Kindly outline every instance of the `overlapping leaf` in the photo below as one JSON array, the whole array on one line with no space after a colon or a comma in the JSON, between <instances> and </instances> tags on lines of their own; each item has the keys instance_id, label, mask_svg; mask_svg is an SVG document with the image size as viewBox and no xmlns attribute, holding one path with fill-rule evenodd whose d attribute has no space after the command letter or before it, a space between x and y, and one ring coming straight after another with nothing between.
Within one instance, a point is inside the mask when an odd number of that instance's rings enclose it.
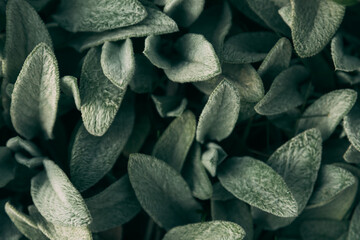
<instances>
[{"instance_id":1,"label":"overlapping leaf","mask_svg":"<svg viewBox=\"0 0 360 240\"><path fill-rule=\"evenodd\" d=\"M335 67L336 70L340 70L342 71L349 72L357 70L360 70L360 60L358 57L352 56L346 53L344 48L343 37L340 33L339 33L334 36L334 37L331 42L331 51L332 57Z\"/></svg>"},{"instance_id":2,"label":"overlapping leaf","mask_svg":"<svg viewBox=\"0 0 360 240\"><path fill-rule=\"evenodd\" d=\"M164 13L165 13L176 21L179 25L179 26L186 27L190 26L200 15L203 10L205 4L205 0L171 0L167 1L164 7Z\"/></svg>"},{"instance_id":3,"label":"overlapping leaf","mask_svg":"<svg viewBox=\"0 0 360 240\"><path fill-rule=\"evenodd\" d=\"M15 161L9 148L5 147L0 147L0 175L2 176L0 182L0 187L3 187L13 179L15 178Z\"/></svg>"},{"instance_id":4,"label":"overlapping leaf","mask_svg":"<svg viewBox=\"0 0 360 240\"><path fill-rule=\"evenodd\" d=\"M158 112L161 117L178 117L183 113L186 108L188 102L186 98L182 98L179 96L161 96L151 95L152 99Z\"/></svg>"},{"instance_id":5,"label":"overlapping leaf","mask_svg":"<svg viewBox=\"0 0 360 240\"><path fill-rule=\"evenodd\" d=\"M207 149L202 153L201 160L202 163L212 177L215 177L216 175L217 166L221 164L222 161L227 157L227 153L218 145L214 143L208 143L206 146Z\"/></svg>"}]
</instances>

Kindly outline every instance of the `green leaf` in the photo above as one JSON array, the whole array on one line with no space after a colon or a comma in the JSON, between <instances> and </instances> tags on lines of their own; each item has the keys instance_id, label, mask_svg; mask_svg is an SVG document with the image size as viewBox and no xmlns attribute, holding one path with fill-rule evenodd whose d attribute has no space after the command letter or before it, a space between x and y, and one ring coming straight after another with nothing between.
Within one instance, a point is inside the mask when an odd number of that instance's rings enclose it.
<instances>
[{"instance_id":1,"label":"green leaf","mask_svg":"<svg viewBox=\"0 0 360 240\"><path fill-rule=\"evenodd\" d=\"M93 32L100 32L117 28L129 26L133 25L142 21L147 15L146 9L137 0L105 1L100 1L92 0L88 1L80 0L65 0L62 1L53 17L56 22L62 27L71 32L82 32L86 31Z\"/></svg>"},{"instance_id":2,"label":"green leaf","mask_svg":"<svg viewBox=\"0 0 360 240\"><path fill-rule=\"evenodd\" d=\"M356 4L360 2L357 0L331 0L342 5L347 6L355 5Z\"/></svg>"},{"instance_id":3,"label":"green leaf","mask_svg":"<svg viewBox=\"0 0 360 240\"><path fill-rule=\"evenodd\" d=\"M151 93L156 87L160 79L157 72L157 68L150 63L150 62L144 55L136 54L135 57L135 72L133 78L129 83L131 90L135 92L140 94L145 93Z\"/></svg>"},{"instance_id":4,"label":"green leaf","mask_svg":"<svg viewBox=\"0 0 360 240\"><path fill-rule=\"evenodd\" d=\"M351 72L356 70L360 70L360 60L357 56L352 56L346 53L344 48L343 37L340 33L339 33L334 36L334 37L331 42L331 53L333 61L335 66L335 70L339 70L347 72Z\"/></svg>"},{"instance_id":5,"label":"green leaf","mask_svg":"<svg viewBox=\"0 0 360 240\"><path fill-rule=\"evenodd\" d=\"M353 213L350 223L348 236L347 240L355 240L360 238L360 204L357 204L357 205Z\"/></svg>"},{"instance_id":6,"label":"green leaf","mask_svg":"<svg viewBox=\"0 0 360 240\"><path fill-rule=\"evenodd\" d=\"M209 221L211 222L206 222L184 225L186 226L180 226L172 229L164 236L163 240L201 240L215 239L238 240L243 240L246 234L242 227L234 223L226 221Z\"/></svg>"},{"instance_id":7,"label":"green leaf","mask_svg":"<svg viewBox=\"0 0 360 240\"><path fill-rule=\"evenodd\" d=\"M274 80L269 90L264 97L259 101L255 107L256 112L262 115L274 115L286 112L300 105L305 101L302 95L298 90L299 84L303 81L309 76L309 72L303 66L299 65L295 65L280 73Z\"/></svg>"},{"instance_id":8,"label":"green leaf","mask_svg":"<svg viewBox=\"0 0 360 240\"><path fill-rule=\"evenodd\" d=\"M360 121L360 108L359 104L355 104L354 106L348 114L344 117L343 126L348 139L354 148L358 151L360 151L360 125L359 127Z\"/></svg>"},{"instance_id":9,"label":"green leaf","mask_svg":"<svg viewBox=\"0 0 360 240\"><path fill-rule=\"evenodd\" d=\"M318 179L315 186L314 191L308 203L307 208L313 208L323 206L333 200L336 196L340 194L348 188L352 186L356 183L356 178L348 171L340 167L335 166L331 165L324 165L320 170Z\"/></svg>"},{"instance_id":10,"label":"green leaf","mask_svg":"<svg viewBox=\"0 0 360 240\"><path fill-rule=\"evenodd\" d=\"M345 153L344 153L343 157L346 162L356 164L360 164L360 152L352 145L351 144Z\"/></svg>"},{"instance_id":11,"label":"green leaf","mask_svg":"<svg viewBox=\"0 0 360 240\"><path fill-rule=\"evenodd\" d=\"M178 27L175 22L165 14L158 10L152 7L146 7L147 16L144 20L137 24L130 26L102 32L100 33L83 33L77 36L79 38L74 39L71 45L78 50L82 51L88 48L100 45L108 41L117 41L135 37L143 37L153 35L158 35L170 33L178 31Z\"/></svg>"},{"instance_id":12,"label":"green leaf","mask_svg":"<svg viewBox=\"0 0 360 240\"><path fill-rule=\"evenodd\" d=\"M164 8L163 12L172 18L177 22L179 26L184 27L189 27L200 15L203 10L205 4L205 0L171 0L167 1L164 7Z\"/></svg>"},{"instance_id":13,"label":"green leaf","mask_svg":"<svg viewBox=\"0 0 360 240\"><path fill-rule=\"evenodd\" d=\"M6 146L14 152L23 152L33 157L38 157L43 156L42 152L40 150L33 142L26 140L23 139L18 136L11 138L6 142Z\"/></svg>"},{"instance_id":14,"label":"green leaf","mask_svg":"<svg viewBox=\"0 0 360 240\"><path fill-rule=\"evenodd\" d=\"M121 225L127 222L133 218L141 209L140 205L130 184L128 176L126 175L112 184L100 193L85 200L90 212L93 219L92 223L90 224L90 228L92 232L98 232L107 230Z\"/></svg>"},{"instance_id":15,"label":"green leaf","mask_svg":"<svg viewBox=\"0 0 360 240\"><path fill-rule=\"evenodd\" d=\"M116 86L121 89L125 88L131 80L134 75L135 69L135 60L134 56L132 43L130 39L126 39L125 41L115 43L111 42L105 42L102 48L101 57L101 65L104 75Z\"/></svg>"},{"instance_id":16,"label":"green leaf","mask_svg":"<svg viewBox=\"0 0 360 240\"><path fill-rule=\"evenodd\" d=\"M92 220L88 209L83 198L82 197L72 184L64 172L51 160L44 160L43 163L45 170L34 177L31 182L31 194L33 202L41 214L46 220L55 224L70 226L84 226L90 224L91 220Z\"/></svg>"},{"instance_id":17,"label":"green leaf","mask_svg":"<svg viewBox=\"0 0 360 240\"><path fill-rule=\"evenodd\" d=\"M248 3L249 2L245 0L241 1L235 0L230 0L230 1L234 7L248 18L250 19L261 26L265 28L267 27L267 24L251 9Z\"/></svg>"},{"instance_id":18,"label":"green leaf","mask_svg":"<svg viewBox=\"0 0 360 240\"><path fill-rule=\"evenodd\" d=\"M54 239L79 240L77 239L86 240L92 240L92 235L87 226L73 227L75 226L63 226L58 224L54 224L46 220L40 213L37 208L33 205L32 205L28 207L28 209L31 217L32 217L38 228L44 235L50 239Z\"/></svg>"},{"instance_id":19,"label":"green leaf","mask_svg":"<svg viewBox=\"0 0 360 240\"><path fill-rule=\"evenodd\" d=\"M224 201L236 199L236 197L228 191L222 186L220 182L218 182L213 185L213 191L212 200L219 201Z\"/></svg>"},{"instance_id":20,"label":"green leaf","mask_svg":"<svg viewBox=\"0 0 360 240\"><path fill-rule=\"evenodd\" d=\"M252 63L260 61L264 59L275 44L279 40L276 34L269 32L247 32L238 34L229 38L225 41L224 48L223 57L225 62L232 63L242 64L247 63Z\"/></svg>"},{"instance_id":21,"label":"green leaf","mask_svg":"<svg viewBox=\"0 0 360 240\"><path fill-rule=\"evenodd\" d=\"M12 153L10 149L6 147L0 147L0 176L1 174L0 183L0 188L4 187L8 183L13 179L15 178L15 171L16 163L12 155Z\"/></svg>"},{"instance_id":22,"label":"green leaf","mask_svg":"<svg viewBox=\"0 0 360 240\"><path fill-rule=\"evenodd\" d=\"M302 224L300 228L300 233L302 237L302 239L311 240L337 240L343 233L347 231L348 227L348 223L344 221L319 220L310 220L303 223Z\"/></svg>"},{"instance_id":23,"label":"green leaf","mask_svg":"<svg viewBox=\"0 0 360 240\"><path fill-rule=\"evenodd\" d=\"M196 135L196 140L202 143L207 139L220 141L224 139L230 135L236 123L238 116L240 108L240 97L236 88L227 80L223 80L215 89L210 96L207 103L203 109L199 119Z\"/></svg>"},{"instance_id":24,"label":"green leaf","mask_svg":"<svg viewBox=\"0 0 360 240\"><path fill-rule=\"evenodd\" d=\"M9 198L4 198L0 200L0 220L1 224L0 229L0 237L4 239L13 240L18 240L20 239L22 235L21 233L14 224L7 214L5 210L5 205L9 200Z\"/></svg>"},{"instance_id":25,"label":"green leaf","mask_svg":"<svg viewBox=\"0 0 360 240\"><path fill-rule=\"evenodd\" d=\"M120 89L111 82L104 74L100 64L101 52L101 48L92 48L87 54L85 58L81 73L80 84L81 109L82 117L86 130L91 134L95 136L101 136L105 134L111 125L119 109L126 91L126 89Z\"/></svg>"},{"instance_id":26,"label":"green leaf","mask_svg":"<svg viewBox=\"0 0 360 240\"><path fill-rule=\"evenodd\" d=\"M278 12L281 17L286 24L291 28L292 28L292 8L290 2L287 2L289 3L285 5L278 10Z\"/></svg>"},{"instance_id":27,"label":"green leaf","mask_svg":"<svg viewBox=\"0 0 360 240\"><path fill-rule=\"evenodd\" d=\"M263 61L258 69L258 73L261 78L266 86L269 86L275 78L276 76L289 67L292 53L292 46L289 40L283 37L283 38L279 39L267 55Z\"/></svg>"},{"instance_id":28,"label":"green leaf","mask_svg":"<svg viewBox=\"0 0 360 240\"><path fill-rule=\"evenodd\" d=\"M160 116L164 118L165 117L178 117L183 113L187 106L188 102L186 98L182 98L179 96L161 96L151 95L151 97Z\"/></svg>"},{"instance_id":29,"label":"green leaf","mask_svg":"<svg viewBox=\"0 0 360 240\"><path fill-rule=\"evenodd\" d=\"M11 120L16 131L21 135L28 139L30 139L38 135L42 135L49 139L53 138L53 129L55 124L57 112L57 107L60 95L59 75L57 62L54 54L50 48L46 44L42 43L37 45L27 58L19 75L17 80L14 85L14 89L12 95L12 99L10 111Z\"/></svg>"},{"instance_id":30,"label":"green leaf","mask_svg":"<svg viewBox=\"0 0 360 240\"><path fill-rule=\"evenodd\" d=\"M322 141L320 132L316 129L310 129L296 136L277 149L270 157L266 163L275 170L283 178L293 195L297 203L298 209L298 215L302 212L306 205L312 193L320 167L322 148ZM291 223L296 218L281 218L271 215L259 212L254 209L253 214L256 218L260 219L265 223L267 227L273 230L283 227Z\"/></svg>"},{"instance_id":31,"label":"green leaf","mask_svg":"<svg viewBox=\"0 0 360 240\"><path fill-rule=\"evenodd\" d=\"M25 0L28 2L33 6L36 11L40 11L53 0Z\"/></svg>"},{"instance_id":32,"label":"green leaf","mask_svg":"<svg viewBox=\"0 0 360 240\"><path fill-rule=\"evenodd\" d=\"M212 220L220 220L229 221L237 224L241 226L244 230L246 234L243 240L252 240L254 232L253 221L248 205L241 201L237 199L233 199L231 200L223 201L211 200L211 210Z\"/></svg>"},{"instance_id":33,"label":"green leaf","mask_svg":"<svg viewBox=\"0 0 360 240\"><path fill-rule=\"evenodd\" d=\"M163 40L160 36L156 36L152 35L153 36L148 36L145 40L145 47L143 53L150 61L153 65L159 68L163 69L167 69L171 68L174 63L174 60L170 57L168 59L166 55L165 57L166 51L173 50L171 49L167 49L173 47L171 44L170 40L165 39Z\"/></svg>"},{"instance_id":34,"label":"green leaf","mask_svg":"<svg viewBox=\"0 0 360 240\"><path fill-rule=\"evenodd\" d=\"M228 191L241 200L264 211L280 217L293 217L298 215L298 208L296 200L288 187L282 177L269 166L260 161L250 157L234 157L227 160L219 166L218 175L220 182Z\"/></svg>"},{"instance_id":35,"label":"green leaf","mask_svg":"<svg viewBox=\"0 0 360 240\"><path fill-rule=\"evenodd\" d=\"M148 155L138 154L132 154L130 157L128 167L128 172L131 184L140 203L143 208L159 226L168 230L176 226L183 225L189 223L200 221L200 215L196 212L202 208L199 203L195 201L187 184L178 172L164 162Z\"/></svg>"},{"instance_id":36,"label":"green leaf","mask_svg":"<svg viewBox=\"0 0 360 240\"><path fill-rule=\"evenodd\" d=\"M326 0L290 0L292 10L291 17L291 29L294 48L297 53L301 57L310 57L318 53L329 43L342 21L345 11L345 7L338 4L332 1Z\"/></svg>"},{"instance_id":37,"label":"green leaf","mask_svg":"<svg viewBox=\"0 0 360 240\"><path fill-rule=\"evenodd\" d=\"M199 199L204 200L208 199L212 196L213 188L210 180L206 172L204 167L201 162L201 148L199 143L195 142L192 147L191 147L186 160L184 166L182 170L182 174L184 178L188 184L192 192L193 196Z\"/></svg>"},{"instance_id":38,"label":"green leaf","mask_svg":"<svg viewBox=\"0 0 360 240\"><path fill-rule=\"evenodd\" d=\"M312 128L318 128L322 135L323 140L326 140L334 131L336 127L340 122L344 116L348 114L348 113L356 102L357 94L354 90L348 89L339 89L323 95L312 104L306 109L298 123L298 130L301 131Z\"/></svg>"},{"instance_id":39,"label":"green leaf","mask_svg":"<svg viewBox=\"0 0 360 240\"><path fill-rule=\"evenodd\" d=\"M206 150L202 153L201 160L202 163L212 177L215 177L216 175L217 166L227 157L227 153L218 145L210 142L206 146Z\"/></svg>"},{"instance_id":40,"label":"green leaf","mask_svg":"<svg viewBox=\"0 0 360 240\"><path fill-rule=\"evenodd\" d=\"M47 239L38 228L36 224L32 218L17 209L12 205L8 202L5 205L5 210L7 214L20 232L30 239L42 240L46 240Z\"/></svg>"},{"instance_id":41,"label":"green leaf","mask_svg":"<svg viewBox=\"0 0 360 240\"><path fill-rule=\"evenodd\" d=\"M76 78L72 76L65 76L61 78L60 79L60 88L63 93L68 97L71 97L73 100L77 109L80 110L81 108L81 101L79 89L78 85L77 78Z\"/></svg>"},{"instance_id":42,"label":"green leaf","mask_svg":"<svg viewBox=\"0 0 360 240\"><path fill-rule=\"evenodd\" d=\"M132 98L130 98L128 102L126 98L116 116L114 121L109 129L103 136L99 137L89 134L82 124L75 134L71 151L70 162L70 172L71 180L76 188L81 192L89 188L99 181L113 166L121 153L130 135L134 124L134 114Z\"/></svg>"}]
</instances>

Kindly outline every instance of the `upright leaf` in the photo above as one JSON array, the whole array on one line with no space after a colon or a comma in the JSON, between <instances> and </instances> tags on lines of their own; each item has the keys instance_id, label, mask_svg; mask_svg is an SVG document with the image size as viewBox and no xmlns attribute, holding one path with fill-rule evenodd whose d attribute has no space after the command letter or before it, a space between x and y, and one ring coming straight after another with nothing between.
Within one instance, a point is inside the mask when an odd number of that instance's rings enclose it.
<instances>
[{"instance_id":1,"label":"upright leaf","mask_svg":"<svg viewBox=\"0 0 360 240\"><path fill-rule=\"evenodd\" d=\"M297 53L301 57L310 57L318 53L329 43L342 21L345 11L345 7L338 4L332 1L326 0L290 0L292 10L291 17L291 29L294 48Z\"/></svg>"},{"instance_id":2,"label":"upright leaf","mask_svg":"<svg viewBox=\"0 0 360 240\"><path fill-rule=\"evenodd\" d=\"M355 103L357 97L357 93L353 90L349 89L341 89L333 91L322 96L306 109L298 123L298 129L301 131L312 128L318 128L322 135L323 140L326 140L333 132L342 119L351 109Z\"/></svg>"},{"instance_id":3,"label":"upright leaf","mask_svg":"<svg viewBox=\"0 0 360 240\"><path fill-rule=\"evenodd\" d=\"M9 198L5 198L0 200L0 220L2 224L1 223L0 230L0 237L4 239L15 240L17 240L21 238L22 237L22 233L19 231L6 212L5 208L5 204L9 201Z\"/></svg>"},{"instance_id":4,"label":"upright leaf","mask_svg":"<svg viewBox=\"0 0 360 240\"><path fill-rule=\"evenodd\" d=\"M80 110L81 108L81 100L80 95L77 78L76 78L72 76L65 76L61 78L60 79L60 88L63 93L68 97L71 97L73 100L77 109Z\"/></svg>"},{"instance_id":5,"label":"upright leaf","mask_svg":"<svg viewBox=\"0 0 360 240\"><path fill-rule=\"evenodd\" d=\"M82 197L72 184L64 172L51 160L44 160L43 162L45 170L34 177L31 182L31 194L33 202L43 217L48 221L57 224L68 226L84 226L90 224L91 220L91 216L83 198Z\"/></svg>"},{"instance_id":6,"label":"upright leaf","mask_svg":"<svg viewBox=\"0 0 360 240\"><path fill-rule=\"evenodd\" d=\"M334 36L334 37L331 42L331 53L333 61L335 66L335 70L339 70L347 72L351 72L356 70L360 70L360 59L357 57L346 53L344 48L343 37L340 33L339 33Z\"/></svg>"},{"instance_id":7,"label":"upright leaf","mask_svg":"<svg viewBox=\"0 0 360 240\"><path fill-rule=\"evenodd\" d=\"M164 162L153 157L140 154L131 154L128 166L128 171L131 184L140 203L143 208L152 218L158 225L168 230L177 226L200 221L200 215L196 212L201 209L200 204L195 201L187 184L178 172Z\"/></svg>"},{"instance_id":8,"label":"upright leaf","mask_svg":"<svg viewBox=\"0 0 360 240\"><path fill-rule=\"evenodd\" d=\"M223 80L215 89L210 96L200 116L197 129L196 136L196 140L202 143L207 139L220 141L224 139L230 135L236 123L238 116L240 108L240 97L238 93L236 88L227 80Z\"/></svg>"},{"instance_id":9,"label":"upright leaf","mask_svg":"<svg viewBox=\"0 0 360 240\"><path fill-rule=\"evenodd\" d=\"M234 157L227 160L219 166L218 175L220 182L226 189L236 197L250 205L277 216L282 217L293 217L298 215L298 208L296 200L285 182L279 174L274 171L271 167L260 161L249 157Z\"/></svg>"},{"instance_id":10,"label":"upright leaf","mask_svg":"<svg viewBox=\"0 0 360 240\"><path fill-rule=\"evenodd\" d=\"M194 114L190 111L186 111L179 117L174 120L170 124L158 140L155 145L153 149L152 155L157 158L162 160L167 163L180 173L183 165L194 138L195 134L196 126L196 120Z\"/></svg>"},{"instance_id":11,"label":"upright leaf","mask_svg":"<svg viewBox=\"0 0 360 240\"><path fill-rule=\"evenodd\" d=\"M201 157L201 161L204 166L213 178L214 176L215 178L216 174L217 166L220 165L223 160L227 157L227 153L218 145L210 142L206 146L207 149L204 151Z\"/></svg>"},{"instance_id":12,"label":"upright leaf","mask_svg":"<svg viewBox=\"0 0 360 240\"><path fill-rule=\"evenodd\" d=\"M104 1L89 0L91 1L81 0L66 0L62 1L53 17L56 22L62 27L71 32L82 32L86 31L93 32L100 32L117 28L133 25L143 20L147 15L145 8L136 0L126 0L116 1L112 0Z\"/></svg>"},{"instance_id":13,"label":"upright leaf","mask_svg":"<svg viewBox=\"0 0 360 240\"><path fill-rule=\"evenodd\" d=\"M126 88L127 85L133 77L135 69L135 60L134 56L132 43L130 39L126 39L126 40L119 43L107 42L103 45L101 55L101 66L104 74L113 84L122 89Z\"/></svg>"},{"instance_id":14,"label":"upright leaf","mask_svg":"<svg viewBox=\"0 0 360 240\"><path fill-rule=\"evenodd\" d=\"M37 45L27 58L19 75L17 80L14 85L14 89L12 95L12 99L10 111L11 120L16 131L21 135L28 139L41 135L47 138L53 138L53 129L55 124L57 113L57 109L60 93L59 75L57 62L55 56L50 48L46 44L42 43Z\"/></svg>"},{"instance_id":15,"label":"upright leaf","mask_svg":"<svg viewBox=\"0 0 360 240\"><path fill-rule=\"evenodd\" d=\"M70 164L70 173L71 179L75 187L81 192L89 188L97 182L112 168L123 149L131 133L134 122L134 117L133 102L126 99L119 110L114 121L108 131L103 136L99 137L89 134L83 125L80 126L75 135L71 151Z\"/></svg>"},{"instance_id":16,"label":"upright leaf","mask_svg":"<svg viewBox=\"0 0 360 240\"><path fill-rule=\"evenodd\" d=\"M176 21L179 25L179 26L186 27L190 26L200 15L203 10L205 4L205 0L171 0L167 1L164 7L164 13L165 13Z\"/></svg>"},{"instance_id":17,"label":"upright leaf","mask_svg":"<svg viewBox=\"0 0 360 240\"><path fill-rule=\"evenodd\" d=\"M163 240L200 240L217 239L238 240L243 240L246 234L242 227L234 223L226 221L209 221L211 222L206 222L191 224L174 228L169 231L164 237Z\"/></svg>"},{"instance_id":18,"label":"upright leaf","mask_svg":"<svg viewBox=\"0 0 360 240\"><path fill-rule=\"evenodd\" d=\"M81 73L80 83L81 110L83 122L85 127L89 133L95 136L101 136L105 134L111 125L122 102L126 89L120 89L116 86L105 76L100 64L101 60L101 48L92 48L87 54L84 61Z\"/></svg>"}]
</instances>

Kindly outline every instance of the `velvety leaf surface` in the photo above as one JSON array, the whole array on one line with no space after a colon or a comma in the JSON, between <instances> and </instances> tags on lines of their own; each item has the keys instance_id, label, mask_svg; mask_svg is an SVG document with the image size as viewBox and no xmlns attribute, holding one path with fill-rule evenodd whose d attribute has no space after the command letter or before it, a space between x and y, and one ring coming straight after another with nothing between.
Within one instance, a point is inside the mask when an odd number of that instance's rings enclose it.
<instances>
[{"instance_id":1,"label":"velvety leaf surface","mask_svg":"<svg viewBox=\"0 0 360 240\"><path fill-rule=\"evenodd\" d=\"M358 151L360 151L360 125L359 127L360 121L360 108L359 104L355 104L354 106L348 114L344 117L343 126L348 139L354 148Z\"/></svg>"},{"instance_id":2,"label":"velvety leaf surface","mask_svg":"<svg viewBox=\"0 0 360 240\"><path fill-rule=\"evenodd\" d=\"M145 8L136 0L123 0L119 1L109 0L104 1L88 0L65 0L62 1L53 17L56 22L65 29L71 32L86 31L95 32L99 32L116 28L133 25L143 20L147 15Z\"/></svg>"},{"instance_id":3,"label":"velvety leaf surface","mask_svg":"<svg viewBox=\"0 0 360 240\"><path fill-rule=\"evenodd\" d=\"M195 134L196 126L196 119L194 115L191 111L186 111L179 117L172 121L165 131L163 133L156 143L153 149L152 155L157 158L162 160L167 163L180 173L183 165L194 138Z\"/></svg>"},{"instance_id":4,"label":"velvety leaf surface","mask_svg":"<svg viewBox=\"0 0 360 240\"><path fill-rule=\"evenodd\" d=\"M128 38L149 36L152 35L158 35L170 33L178 31L178 27L174 20L169 17L165 14L158 10L151 7L146 7L147 16L144 20L137 24L130 26L102 32L100 33L85 33L81 34L72 42L72 46L81 51L82 51L88 48L100 45L108 41L114 41L123 40Z\"/></svg>"},{"instance_id":5,"label":"velvety leaf surface","mask_svg":"<svg viewBox=\"0 0 360 240\"><path fill-rule=\"evenodd\" d=\"M14 89L12 95L12 99L10 111L11 120L16 131L21 135L28 139L30 139L38 135L45 136L45 138L53 138L53 129L56 121L57 109L60 93L59 75L57 63L55 56L50 48L46 44L42 43L37 45L27 58L19 75L17 80L14 85Z\"/></svg>"},{"instance_id":6,"label":"velvety leaf surface","mask_svg":"<svg viewBox=\"0 0 360 240\"><path fill-rule=\"evenodd\" d=\"M347 240L355 240L360 238L360 204L357 204L357 205L353 214L350 222L349 231L348 235Z\"/></svg>"},{"instance_id":7,"label":"velvety leaf surface","mask_svg":"<svg viewBox=\"0 0 360 240\"><path fill-rule=\"evenodd\" d=\"M130 220L140 211L141 207L130 184L127 174L112 184L100 193L84 200L88 207L93 220L89 227L92 232L98 232L103 231L122 225Z\"/></svg>"},{"instance_id":8,"label":"velvety leaf surface","mask_svg":"<svg viewBox=\"0 0 360 240\"><path fill-rule=\"evenodd\" d=\"M69 226L87 226L92 220L88 209L83 198L82 197L72 184L64 172L51 160L44 160L43 162L45 170L34 177L31 182L31 196L36 207L44 218L54 224Z\"/></svg>"},{"instance_id":9,"label":"velvety leaf surface","mask_svg":"<svg viewBox=\"0 0 360 240\"><path fill-rule=\"evenodd\" d=\"M201 205L192 197L191 192L186 182L177 171L164 162L148 155L138 154L131 154L128 166L128 171L131 184L140 203L143 208L159 226L168 230L177 226L200 221L200 215L196 212L201 209Z\"/></svg>"},{"instance_id":10,"label":"velvety leaf surface","mask_svg":"<svg viewBox=\"0 0 360 240\"><path fill-rule=\"evenodd\" d=\"M344 47L343 36L339 33L334 36L334 37L331 42L331 51L332 57L335 67L336 70L340 70L342 71L349 72L357 70L360 70L360 60L358 57L352 56L346 53Z\"/></svg>"},{"instance_id":11,"label":"velvety leaf surface","mask_svg":"<svg viewBox=\"0 0 360 240\"><path fill-rule=\"evenodd\" d=\"M9 198L5 198L0 200L0 220L2 224L1 223L0 230L0 237L11 240L18 240L21 238L22 234L17 228L10 218L6 212L5 208L5 204L9 201Z\"/></svg>"},{"instance_id":12,"label":"velvety leaf surface","mask_svg":"<svg viewBox=\"0 0 360 240\"><path fill-rule=\"evenodd\" d=\"M234 157L227 160L219 166L218 173L218 178L223 186L236 197L250 205L277 216L284 217L292 217L297 215L298 209L297 203L293 195L283 179L271 167L260 161L250 157Z\"/></svg>"},{"instance_id":13,"label":"velvety leaf surface","mask_svg":"<svg viewBox=\"0 0 360 240\"><path fill-rule=\"evenodd\" d=\"M81 192L89 188L97 182L112 168L123 149L131 133L134 122L134 113L132 100L127 101L127 98L123 103L116 116L115 119L110 128L103 136L99 137L89 134L83 125L80 126L75 135L71 151L70 162L70 172L71 180L76 188Z\"/></svg>"},{"instance_id":14,"label":"velvety leaf surface","mask_svg":"<svg viewBox=\"0 0 360 240\"><path fill-rule=\"evenodd\" d=\"M131 90L135 92L140 94L145 93L151 93L157 85L159 81L159 77L157 72L157 68L150 63L150 62L144 55L136 54L135 57L135 72L133 77L130 83L129 83Z\"/></svg>"},{"instance_id":15,"label":"velvety leaf surface","mask_svg":"<svg viewBox=\"0 0 360 240\"><path fill-rule=\"evenodd\" d=\"M165 14L166 14L176 21L179 26L183 27L187 27L191 25L200 15L203 10L205 4L205 0L170 0L166 2L166 3L163 10Z\"/></svg>"},{"instance_id":16,"label":"velvety leaf surface","mask_svg":"<svg viewBox=\"0 0 360 240\"><path fill-rule=\"evenodd\" d=\"M160 96L152 95L151 97L160 116L163 117L178 117L183 113L186 108L188 101L184 98L182 98L178 96Z\"/></svg>"},{"instance_id":17,"label":"velvety leaf surface","mask_svg":"<svg viewBox=\"0 0 360 240\"><path fill-rule=\"evenodd\" d=\"M326 140L333 132L342 119L351 109L355 103L357 97L357 93L353 90L349 89L340 89L328 93L322 96L318 99L306 109L298 123L298 129L301 131L312 128L318 128L322 135L323 140Z\"/></svg>"},{"instance_id":18,"label":"velvety leaf surface","mask_svg":"<svg viewBox=\"0 0 360 240\"><path fill-rule=\"evenodd\" d=\"M220 141L229 136L233 129L236 123L238 116L240 108L240 97L238 93L236 88L227 80L223 80L215 89L209 97L208 101L203 109L199 119L196 135L196 140L202 143L206 140L215 140Z\"/></svg>"},{"instance_id":19,"label":"velvety leaf surface","mask_svg":"<svg viewBox=\"0 0 360 240\"><path fill-rule=\"evenodd\" d=\"M345 153L344 153L343 157L346 162L356 164L360 164L360 152L352 145L351 144Z\"/></svg>"},{"instance_id":20,"label":"velvety leaf surface","mask_svg":"<svg viewBox=\"0 0 360 240\"><path fill-rule=\"evenodd\" d=\"M345 11L345 7L338 4L332 1L324 0L290 0L292 10L291 17L291 29L294 47L295 50L300 57L310 57L320 52L330 41L342 21Z\"/></svg>"},{"instance_id":21,"label":"velvety leaf surface","mask_svg":"<svg viewBox=\"0 0 360 240\"><path fill-rule=\"evenodd\" d=\"M307 221L303 223L302 224L300 230L301 235L303 239L312 240L337 240L343 233L347 231L348 227L348 223L341 221L319 220L310 220L312 221Z\"/></svg>"},{"instance_id":22,"label":"velvety leaf surface","mask_svg":"<svg viewBox=\"0 0 360 240\"><path fill-rule=\"evenodd\" d=\"M69 97L72 97L76 107L79 111L81 108L81 101L79 89L78 84L78 82L76 78L72 76L65 76L61 78L60 79L60 88L62 92L64 92L65 95Z\"/></svg>"},{"instance_id":23,"label":"velvety leaf surface","mask_svg":"<svg viewBox=\"0 0 360 240\"><path fill-rule=\"evenodd\" d=\"M245 233L244 229L240 226L234 223L226 221L209 221L211 222L206 222L191 224L174 228L169 231L164 237L163 240L200 240L219 239L236 240L240 240L244 239Z\"/></svg>"},{"instance_id":24,"label":"velvety leaf surface","mask_svg":"<svg viewBox=\"0 0 360 240\"><path fill-rule=\"evenodd\" d=\"M81 112L84 125L87 131L94 136L100 136L104 135L111 125L122 102L126 89L120 89L115 85L105 76L100 64L101 60L101 48L94 48L89 50L85 58L81 73L80 84Z\"/></svg>"},{"instance_id":25,"label":"velvety leaf surface","mask_svg":"<svg viewBox=\"0 0 360 240\"><path fill-rule=\"evenodd\" d=\"M210 174L213 177L217 176L216 175L217 166L227 157L227 153L218 145L214 143L208 143L206 146L206 150L202 153L201 160L202 163L206 169Z\"/></svg>"},{"instance_id":26,"label":"velvety leaf surface","mask_svg":"<svg viewBox=\"0 0 360 240\"><path fill-rule=\"evenodd\" d=\"M135 68L135 62L132 43L130 39L126 39L125 41L115 43L113 42L105 42L102 48L101 57L101 66L104 74L113 84L122 89L126 88L127 85L131 80L134 74Z\"/></svg>"},{"instance_id":27,"label":"velvety leaf surface","mask_svg":"<svg viewBox=\"0 0 360 240\"><path fill-rule=\"evenodd\" d=\"M1 177L0 182L0 188L2 188L3 187L13 179L15 178L15 164L16 164L15 160L12 155L12 153L10 149L6 147L0 147L0 173Z\"/></svg>"}]
</instances>

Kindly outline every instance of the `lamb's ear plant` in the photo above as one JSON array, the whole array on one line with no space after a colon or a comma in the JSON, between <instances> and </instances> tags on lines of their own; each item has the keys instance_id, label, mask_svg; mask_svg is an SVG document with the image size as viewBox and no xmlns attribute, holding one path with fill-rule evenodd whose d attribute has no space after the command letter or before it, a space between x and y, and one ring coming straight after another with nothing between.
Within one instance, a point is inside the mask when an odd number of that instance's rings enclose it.
<instances>
[{"instance_id":1,"label":"lamb's ear plant","mask_svg":"<svg viewBox=\"0 0 360 240\"><path fill-rule=\"evenodd\" d=\"M0 111L0 240L125 240L129 239L150 240L358 240L360 236L360 108L358 96L360 77L360 34L356 27L360 24L360 0L165 0L0 0Z\"/></svg>"}]
</instances>

